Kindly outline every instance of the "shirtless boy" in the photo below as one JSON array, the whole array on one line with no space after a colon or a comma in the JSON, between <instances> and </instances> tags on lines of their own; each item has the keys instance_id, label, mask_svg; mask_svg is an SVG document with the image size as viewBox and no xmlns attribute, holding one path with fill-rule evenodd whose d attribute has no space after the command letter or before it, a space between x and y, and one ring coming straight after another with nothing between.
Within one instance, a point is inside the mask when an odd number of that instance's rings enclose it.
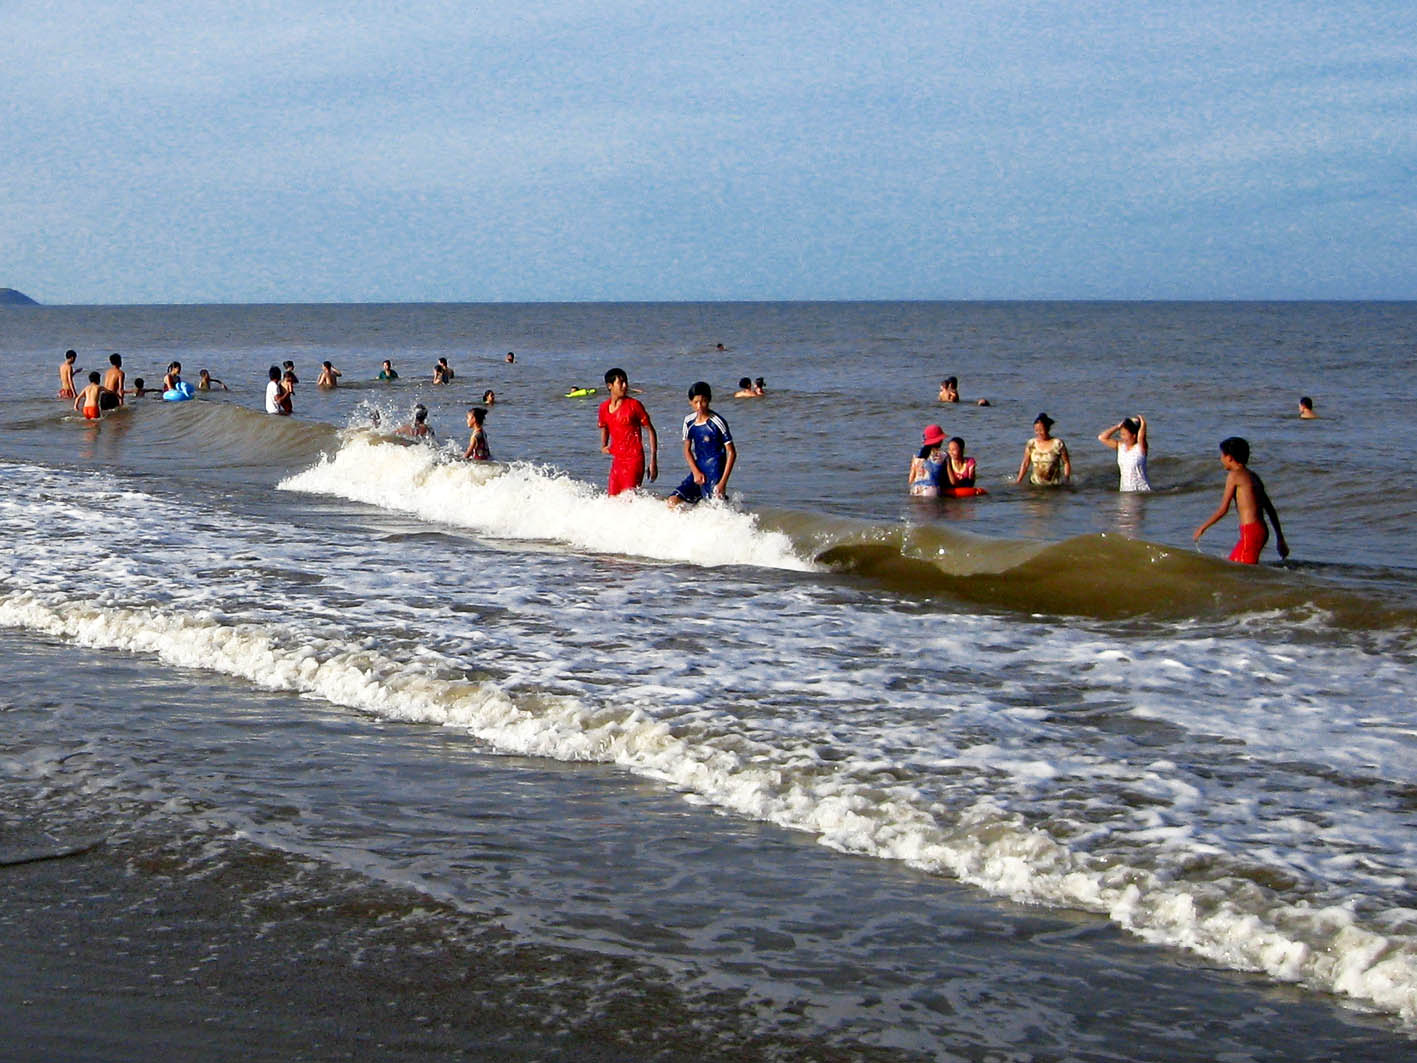
<instances>
[{"instance_id":1,"label":"shirtless boy","mask_svg":"<svg viewBox=\"0 0 1417 1063\"><path fill-rule=\"evenodd\" d=\"M88 384L74 399L74 409L81 412L86 420L99 420L102 411L101 400L104 390L100 382L100 374L96 371L91 371L88 375Z\"/></svg>"},{"instance_id":2,"label":"shirtless boy","mask_svg":"<svg viewBox=\"0 0 1417 1063\"><path fill-rule=\"evenodd\" d=\"M342 372L335 368L329 360L322 361L322 367L316 382L316 387L322 389L331 389L338 386L338 379L342 376Z\"/></svg>"},{"instance_id":3,"label":"shirtless boy","mask_svg":"<svg viewBox=\"0 0 1417 1063\"><path fill-rule=\"evenodd\" d=\"M110 355L110 367L107 371L103 383L104 388L116 394L117 398L117 404L122 405L125 400L126 389L125 384L126 376L122 366L122 356L116 352Z\"/></svg>"},{"instance_id":4,"label":"shirtless boy","mask_svg":"<svg viewBox=\"0 0 1417 1063\"><path fill-rule=\"evenodd\" d=\"M1221 465L1228 471L1222 500L1214 513L1194 531L1193 539L1198 542L1203 533L1227 513L1233 500L1239 521L1240 537L1228 560L1246 564L1258 564L1261 552L1270 535L1265 518L1274 524L1277 551L1282 559L1290 554L1278 516L1259 476L1247 468L1250 452L1248 441L1239 437L1228 437L1219 444Z\"/></svg>"},{"instance_id":5,"label":"shirtless boy","mask_svg":"<svg viewBox=\"0 0 1417 1063\"><path fill-rule=\"evenodd\" d=\"M648 462L648 478L652 483L658 476L657 454L658 446L657 434L646 409L640 401L630 396L627 375L622 368L612 368L603 375L611 396L599 406L598 422L602 452L611 456L612 460L608 483L608 494L612 496L638 488L644 480L646 469L642 430L648 431L651 447Z\"/></svg>"},{"instance_id":6,"label":"shirtless boy","mask_svg":"<svg viewBox=\"0 0 1417 1063\"><path fill-rule=\"evenodd\" d=\"M64 361L59 368L60 389L58 393L59 398L73 399L76 394L73 377L75 371L77 354L75 350L66 350Z\"/></svg>"}]
</instances>

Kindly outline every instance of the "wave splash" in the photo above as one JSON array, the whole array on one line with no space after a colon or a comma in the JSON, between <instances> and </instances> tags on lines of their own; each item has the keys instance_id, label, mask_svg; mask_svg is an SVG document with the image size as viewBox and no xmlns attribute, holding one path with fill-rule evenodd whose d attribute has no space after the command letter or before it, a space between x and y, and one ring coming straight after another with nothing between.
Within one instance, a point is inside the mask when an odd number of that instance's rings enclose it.
<instances>
[{"instance_id":1,"label":"wave splash","mask_svg":"<svg viewBox=\"0 0 1417 1063\"><path fill-rule=\"evenodd\" d=\"M1077 850L984 797L954 810L926 800L912 782L889 773L855 771L786 734L769 741L743 735L709 713L657 719L650 706L594 705L577 696L506 692L493 682L459 678L455 661L437 672L432 662L395 661L373 645L307 638L292 629L148 607L114 607L26 591L0 595L0 623L96 646L155 656L168 665L225 673L268 689L318 696L334 704L390 719L458 728L502 752L572 761L602 761L673 786L691 797L735 814L814 834L823 844L843 852L902 861L928 872L945 874L1015 901L1095 912L1148 941L1183 948L1214 962L1350 997L1410 1023L1417 1022L1417 936L1409 913L1389 912L1376 922L1347 908L1290 900L1248 878L1224 875L1183 881L1145 867L1098 858Z\"/></svg>"},{"instance_id":2,"label":"wave splash","mask_svg":"<svg viewBox=\"0 0 1417 1063\"><path fill-rule=\"evenodd\" d=\"M809 572L814 564L799 555L786 534L762 529L756 516L724 505L701 505L693 510L673 511L660 499L644 495L611 497L552 468L535 464L466 463L430 446L402 444L359 433L349 436L335 454L323 457L316 465L279 482L279 489L339 497L501 539L560 543L591 552L708 566L743 565Z\"/></svg>"}]
</instances>

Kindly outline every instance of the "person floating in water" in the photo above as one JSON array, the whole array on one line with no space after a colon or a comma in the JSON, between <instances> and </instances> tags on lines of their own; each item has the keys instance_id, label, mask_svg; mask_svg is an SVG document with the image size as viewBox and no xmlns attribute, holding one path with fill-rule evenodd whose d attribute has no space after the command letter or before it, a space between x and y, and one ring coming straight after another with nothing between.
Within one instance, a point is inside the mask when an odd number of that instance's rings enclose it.
<instances>
[{"instance_id":1,"label":"person floating in water","mask_svg":"<svg viewBox=\"0 0 1417 1063\"><path fill-rule=\"evenodd\" d=\"M726 421L711 408L712 391L708 382L697 381L688 390L689 402L694 412L684 418L682 430L683 451L690 473L666 500L671 507L683 504L693 505L706 498L725 498L728 479L736 463L736 448Z\"/></svg>"},{"instance_id":2,"label":"person floating in water","mask_svg":"<svg viewBox=\"0 0 1417 1063\"><path fill-rule=\"evenodd\" d=\"M1282 531L1280 520L1259 476L1247 468L1251 448L1244 438L1230 436L1219 443L1221 465L1228 471L1221 501L1215 512L1194 531L1193 539L1198 543L1203 533L1224 516L1234 501L1239 522L1240 539L1228 557L1230 561L1248 564L1258 564L1261 552L1269 537L1269 530L1265 522L1266 518L1274 525L1277 552L1281 558L1286 558L1290 551Z\"/></svg>"},{"instance_id":3,"label":"person floating in water","mask_svg":"<svg viewBox=\"0 0 1417 1063\"><path fill-rule=\"evenodd\" d=\"M629 396L628 378L624 370L617 367L606 371L604 378L611 397L600 404L598 415L601 450L612 458L607 490L611 496L640 487L645 478L647 465L649 481L654 482L658 475L657 453L658 447L657 434L647 410L639 400ZM642 435L646 431L650 441L650 452L647 464Z\"/></svg>"},{"instance_id":4,"label":"person floating in water","mask_svg":"<svg viewBox=\"0 0 1417 1063\"><path fill-rule=\"evenodd\" d=\"M950 403L952 404L960 402L959 397L956 377L951 376L944 379L941 383L938 395L938 401L944 403Z\"/></svg>"},{"instance_id":5,"label":"person floating in water","mask_svg":"<svg viewBox=\"0 0 1417 1063\"><path fill-rule=\"evenodd\" d=\"M70 349L65 352L64 360L60 365L58 370L60 385L58 397L64 399L74 399L76 395L74 376L76 369L77 351Z\"/></svg>"},{"instance_id":6,"label":"person floating in water","mask_svg":"<svg viewBox=\"0 0 1417 1063\"><path fill-rule=\"evenodd\" d=\"M1318 417L1317 413L1315 412L1312 398L1308 396L1304 396L1299 399L1299 409L1298 416L1302 419L1314 419Z\"/></svg>"},{"instance_id":7,"label":"person floating in water","mask_svg":"<svg viewBox=\"0 0 1417 1063\"><path fill-rule=\"evenodd\" d=\"M196 387L198 391L210 391L218 388L223 391L229 391L229 388L220 380L212 377L208 369L203 368L199 370L198 381Z\"/></svg>"},{"instance_id":8,"label":"person floating in water","mask_svg":"<svg viewBox=\"0 0 1417 1063\"><path fill-rule=\"evenodd\" d=\"M338 386L338 381L343 373L334 367L330 361L322 361L322 366L316 382L316 387L322 389L332 389Z\"/></svg>"},{"instance_id":9,"label":"person floating in water","mask_svg":"<svg viewBox=\"0 0 1417 1063\"><path fill-rule=\"evenodd\" d=\"M440 357L435 365L433 370L432 383L436 385L442 385L449 384L453 381L455 374L453 369L449 365L446 357Z\"/></svg>"},{"instance_id":10,"label":"person floating in water","mask_svg":"<svg viewBox=\"0 0 1417 1063\"><path fill-rule=\"evenodd\" d=\"M467 413L467 425L471 432L465 452L463 456L465 460L482 461L491 461L492 457L486 433L483 427L488 410L483 407L471 407Z\"/></svg>"},{"instance_id":11,"label":"person floating in water","mask_svg":"<svg viewBox=\"0 0 1417 1063\"><path fill-rule=\"evenodd\" d=\"M399 375L393 366L391 360L385 359L382 363L381 369L378 375L377 379L381 381L391 381L399 379Z\"/></svg>"},{"instance_id":12,"label":"person floating in water","mask_svg":"<svg viewBox=\"0 0 1417 1063\"><path fill-rule=\"evenodd\" d=\"M1146 421L1142 415L1138 414L1133 417L1124 419L1097 435L1099 442L1115 451L1120 475L1119 491L1124 492L1151 492L1147 471L1148 442Z\"/></svg>"},{"instance_id":13,"label":"person floating in water","mask_svg":"<svg viewBox=\"0 0 1417 1063\"><path fill-rule=\"evenodd\" d=\"M758 393L754 389L752 379L745 376L738 381L738 389L733 396L735 398L750 398L757 397Z\"/></svg>"}]
</instances>

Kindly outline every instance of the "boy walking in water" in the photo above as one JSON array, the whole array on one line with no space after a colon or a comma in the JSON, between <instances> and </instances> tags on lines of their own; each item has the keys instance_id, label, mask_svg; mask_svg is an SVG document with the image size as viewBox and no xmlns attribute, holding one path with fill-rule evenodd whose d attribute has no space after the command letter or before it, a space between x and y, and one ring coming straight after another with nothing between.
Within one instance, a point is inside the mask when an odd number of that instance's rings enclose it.
<instances>
[{"instance_id":1,"label":"boy walking in water","mask_svg":"<svg viewBox=\"0 0 1417 1063\"><path fill-rule=\"evenodd\" d=\"M1274 524L1277 551L1282 559L1290 554L1278 516L1259 476L1247 468L1250 452L1248 441L1239 437L1230 437L1220 442L1221 463L1228 471L1222 500L1214 513L1194 531L1193 539L1198 542L1202 534L1225 515L1234 500L1240 525L1240 538L1229 556L1229 561L1258 565L1260 554L1269 536L1266 517Z\"/></svg>"},{"instance_id":2,"label":"boy walking in water","mask_svg":"<svg viewBox=\"0 0 1417 1063\"><path fill-rule=\"evenodd\" d=\"M608 494L614 496L624 491L638 488L645 478L646 464L641 430L648 431L651 447L648 463L648 478L653 483L657 478L657 434L646 409L638 400L628 395L629 388L627 374L619 367L607 371L603 376L612 396L599 406L598 421L602 452L611 456L612 460L608 484Z\"/></svg>"},{"instance_id":3,"label":"boy walking in water","mask_svg":"<svg viewBox=\"0 0 1417 1063\"><path fill-rule=\"evenodd\" d=\"M71 349L66 351L64 360L59 367L60 388L58 394L58 398L73 399L77 395L73 378L76 366L77 352Z\"/></svg>"},{"instance_id":4,"label":"boy walking in water","mask_svg":"<svg viewBox=\"0 0 1417 1063\"><path fill-rule=\"evenodd\" d=\"M726 421L711 408L711 386L700 380L689 387L688 398L694 412L685 417L682 431L683 451L691 472L668 498L668 505L694 504L708 497L725 498L727 481L736 461L736 450Z\"/></svg>"},{"instance_id":5,"label":"boy walking in water","mask_svg":"<svg viewBox=\"0 0 1417 1063\"><path fill-rule=\"evenodd\" d=\"M88 375L89 384L75 397L73 408L77 411L81 411L85 420L98 420L101 415L101 400L104 390L100 382L100 374L96 371L91 371Z\"/></svg>"},{"instance_id":6,"label":"boy walking in water","mask_svg":"<svg viewBox=\"0 0 1417 1063\"><path fill-rule=\"evenodd\" d=\"M105 389L117 394L117 404L123 404L125 400L126 386L126 375L122 368L122 360L121 355L115 352L109 356L110 367L106 372L103 385Z\"/></svg>"}]
</instances>

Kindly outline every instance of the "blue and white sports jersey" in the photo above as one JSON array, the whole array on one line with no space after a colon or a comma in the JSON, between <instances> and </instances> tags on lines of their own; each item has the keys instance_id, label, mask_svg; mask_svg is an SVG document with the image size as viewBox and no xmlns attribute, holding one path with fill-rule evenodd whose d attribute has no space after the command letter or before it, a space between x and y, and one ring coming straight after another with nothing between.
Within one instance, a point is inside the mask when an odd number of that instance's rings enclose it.
<instances>
[{"instance_id":1,"label":"blue and white sports jersey","mask_svg":"<svg viewBox=\"0 0 1417 1063\"><path fill-rule=\"evenodd\" d=\"M733 442L729 426L721 416L711 411L707 420L701 424L697 423L697 413L688 414L684 420L681 438L690 442L695 464L711 482L717 482L726 458L726 446Z\"/></svg>"}]
</instances>

